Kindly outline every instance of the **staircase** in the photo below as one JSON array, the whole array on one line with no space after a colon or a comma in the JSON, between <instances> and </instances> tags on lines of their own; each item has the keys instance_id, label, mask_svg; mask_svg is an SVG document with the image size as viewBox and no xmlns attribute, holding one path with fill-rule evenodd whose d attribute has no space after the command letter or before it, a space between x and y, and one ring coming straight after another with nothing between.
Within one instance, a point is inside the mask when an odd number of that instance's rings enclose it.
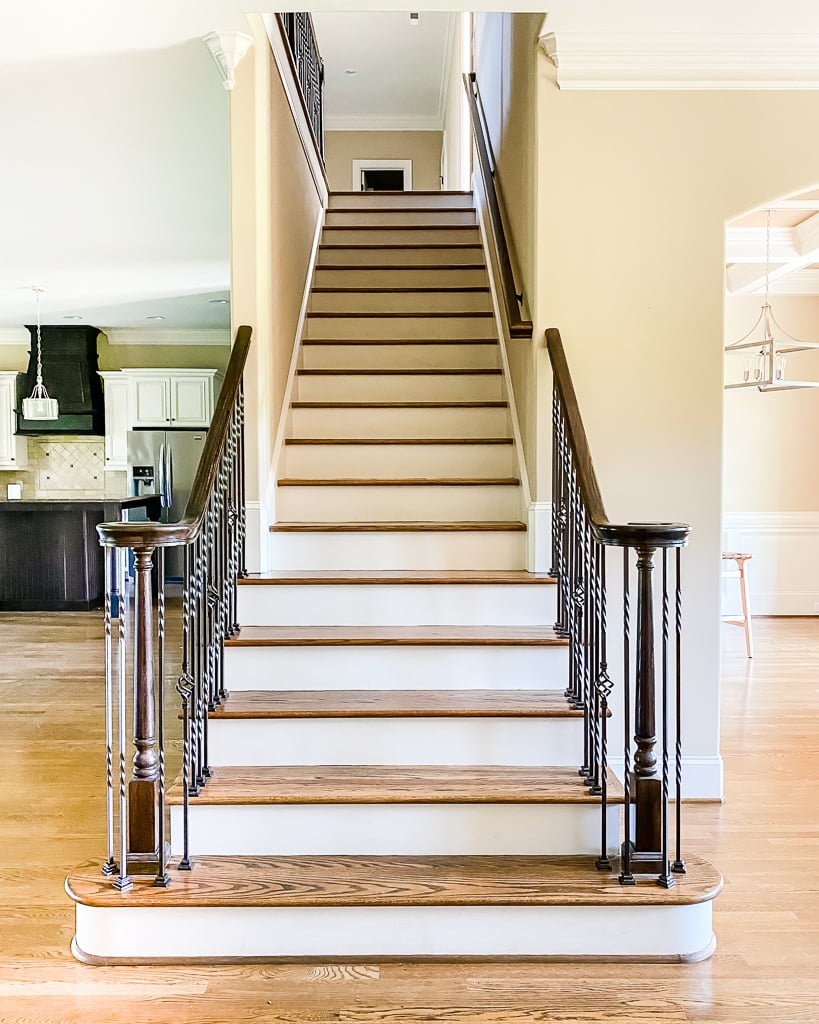
<instances>
[{"instance_id":1,"label":"staircase","mask_svg":"<svg viewBox=\"0 0 819 1024\"><path fill-rule=\"evenodd\" d=\"M610 773L604 833L614 870L599 871L602 807L577 773L583 758L584 718L567 700L568 641L555 633L556 589L550 576L526 572L526 519L516 446L482 243L470 194L333 194L321 241L282 456L270 546L274 571L239 581L239 634L225 642L226 699L208 718L208 755L214 774L190 801L189 838L193 871L171 870L168 888L139 884L120 894L97 872L77 873L68 883L77 907L76 955L100 963L189 959L530 956L698 959L712 950L711 902L720 877L707 863L688 857L687 872L670 891L642 878L635 887L620 886L616 869L623 791ZM179 780L169 791L172 857L183 855L183 790Z\"/></svg>"}]
</instances>

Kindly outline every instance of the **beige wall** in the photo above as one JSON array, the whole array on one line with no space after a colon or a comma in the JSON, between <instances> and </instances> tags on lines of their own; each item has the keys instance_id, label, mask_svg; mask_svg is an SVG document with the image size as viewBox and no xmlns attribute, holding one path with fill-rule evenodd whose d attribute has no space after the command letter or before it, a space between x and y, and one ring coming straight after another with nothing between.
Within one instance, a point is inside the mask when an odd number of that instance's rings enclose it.
<instances>
[{"instance_id":1,"label":"beige wall","mask_svg":"<svg viewBox=\"0 0 819 1024\"><path fill-rule=\"evenodd\" d=\"M412 160L413 190L440 190L442 133L438 131L327 131L325 135L326 169L331 191L349 191L352 186L352 160L357 159L393 159Z\"/></svg>"},{"instance_id":2,"label":"beige wall","mask_svg":"<svg viewBox=\"0 0 819 1024\"><path fill-rule=\"evenodd\" d=\"M100 334L97 345L99 369L103 371L145 367L198 368L214 368L223 373L230 354L230 345L198 345L144 344L110 345L105 335ZM0 370L14 370L23 371L27 369L29 358L29 345L1 344L0 349Z\"/></svg>"},{"instance_id":3,"label":"beige wall","mask_svg":"<svg viewBox=\"0 0 819 1024\"><path fill-rule=\"evenodd\" d=\"M724 510L726 514L797 512L819 512L819 475L817 471L816 446L819 435L819 390L811 389L765 393L752 389L726 391L724 410ZM773 296L771 301L775 317L790 335L805 340L819 341L819 296ZM728 296L725 303L725 344L738 340L749 331L759 314L762 296ZM785 375L791 379L810 378L819 380L819 351L788 356ZM739 380L748 355L747 350L744 357L730 355L726 358L734 364L731 380Z\"/></svg>"},{"instance_id":4,"label":"beige wall","mask_svg":"<svg viewBox=\"0 0 819 1024\"><path fill-rule=\"evenodd\" d=\"M449 70L444 107L444 120L442 141L443 155L442 164L445 190L470 190L471 162L471 131L466 102L466 94L463 81L463 73L470 68L470 59L468 34L469 26L469 14L461 13L456 16L449 57Z\"/></svg>"}]
</instances>

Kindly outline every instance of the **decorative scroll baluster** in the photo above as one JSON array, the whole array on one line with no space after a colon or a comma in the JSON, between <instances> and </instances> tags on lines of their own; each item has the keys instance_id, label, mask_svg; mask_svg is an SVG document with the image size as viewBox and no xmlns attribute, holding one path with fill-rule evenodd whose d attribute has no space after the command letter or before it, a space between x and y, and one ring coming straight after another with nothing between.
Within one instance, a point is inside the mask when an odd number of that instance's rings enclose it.
<instances>
[{"instance_id":1,"label":"decorative scroll baluster","mask_svg":"<svg viewBox=\"0 0 819 1024\"><path fill-rule=\"evenodd\" d=\"M191 698L194 691L194 680L190 674L191 656L191 612L192 566L191 545L186 545L184 555L183 620L182 624L183 634L182 660L181 671L176 688L181 698L183 741L182 776L183 806L183 854L177 866L178 870L190 871L192 867L189 852L189 798L193 774L191 747L192 722L191 717Z\"/></svg>"},{"instance_id":2,"label":"decorative scroll baluster","mask_svg":"<svg viewBox=\"0 0 819 1024\"><path fill-rule=\"evenodd\" d=\"M605 569L600 565L603 558L603 550L592 538L589 529L589 547L591 552L589 574L589 605L590 609L589 642L589 657L592 705L590 719L590 744L592 760L592 771L589 778L589 795L602 795L601 770L602 757L601 720L601 692L600 687L604 667L601 661L601 607L602 603L601 578Z\"/></svg>"},{"instance_id":3,"label":"decorative scroll baluster","mask_svg":"<svg viewBox=\"0 0 819 1024\"><path fill-rule=\"evenodd\" d=\"M157 548L157 631L158 645L157 684L157 727L158 773L157 829L158 837L158 869L153 885L166 888L171 882L166 869L167 854L166 845L165 768L165 621L166 614L165 603L165 548Z\"/></svg>"},{"instance_id":4,"label":"decorative scroll baluster","mask_svg":"<svg viewBox=\"0 0 819 1024\"><path fill-rule=\"evenodd\" d=\"M303 102L321 160L324 161L324 138L323 107L324 65L319 53L311 16L304 12L288 12L280 16L291 55Z\"/></svg>"},{"instance_id":5,"label":"decorative scroll baluster","mask_svg":"<svg viewBox=\"0 0 819 1024\"><path fill-rule=\"evenodd\" d=\"M682 854L682 832L681 823L682 791L682 742L681 738L682 706L681 658L682 615L681 566L681 548L675 550L675 719L675 831L676 853L672 868L675 873L685 873L686 869Z\"/></svg>"},{"instance_id":6,"label":"decorative scroll baluster","mask_svg":"<svg viewBox=\"0 0 819 1024\"><path fill-rule=\"evenodd\" d=\"M106 550L105 555L105 603L104 608L105 662L105 727L106 749L106 820L107 856L102 868L102 873L109 876L117 872L114 848L115 841L114 834L113 752L113 689L112 666L112 560Z\"/></svg>"},{"instance_id":7,"label":"decorative scroll baluster","mask_svg":"<svg viewBox=\"0 0 819 1024\"><path fill-rule=\"evenodd\" d=\"M657 881L663 888L670 888L676 884L670 872L668 849L668 813L669 779L668 728L668 683L669 661L669 610L668 587L668 550L663 548L662 555L662 652L661 683L662 688L661 705L662 729L662 762L661 839L661 867Z\"/></svg>"},{"instance_id":8,"label":"decorative scroll baluster","mask_svg":"<svg viewBox=\"0 0 819 1024\"><path fill-rule=\"evenodd\" d=\"M127 629L129 601L127 589L123 589L119 602L118 655L118 742L119 764L119 832L120 843L118 876L112 884L119 890L129 889L133 884L128 875L128 833L127 824L128 818L126 756L126 681ZM127 561L128 555L128 547L121 550L121 557Z\"/></svg>"},{"instance_id":9,"label":"decorative scroll baluster","mask_svg":"<svg viewBox=\"0 0 819 1024\"><path fill-rule=\"evenodd\" d=\"M609 701L613 688L613 684L609 676L607 663L606 606L606 551L602 547L598 549L600 559L598 580L599 584L599 644L600 667L596 683L596 689L600 698L600 790L601 802L601 854L596 863L596 867L601 870L611 870L612 866L608 856L607 812L608 806L608 763L607 736Z\"/></svg>"}]
</instances>

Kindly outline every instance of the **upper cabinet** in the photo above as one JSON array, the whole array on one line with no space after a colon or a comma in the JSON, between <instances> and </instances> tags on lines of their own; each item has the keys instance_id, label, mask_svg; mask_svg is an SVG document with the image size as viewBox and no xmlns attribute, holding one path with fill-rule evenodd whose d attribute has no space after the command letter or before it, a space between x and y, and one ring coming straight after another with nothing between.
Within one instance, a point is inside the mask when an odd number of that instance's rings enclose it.
<instances>
[{"instance_id":1,"label":"upper cabinet","mask_svg":"<svg viewBox=\"0 0 819 1024\"><path fill-rule=\"evenodd\" d=\"M127 470L127 433L130 427L129 410L128 380L120 371L99 373L103 381L105 418L105 470Z\"/></svg>"},{"instance_id":2,"label":"upper cabinet","mask_svg":"<svg viewBox=\"0 0 819 1024\"><path fill-rule=\"evenodd\" d=\"M208 427L212 417L217 388L218 371L210 369L148 369L122 371L128 381L131 428L155 427L188 428Z\"/></svg>"},{"instance_id":3,"label":"upper cabinet","mask_svg":"<svg viewBox=\"0 0 819 1024\"><path fill-rule=\"evenodd\" d=\"M23 468L26 464L26 446L24 438L15 436L16 424L15 410L17 373L2 371L0 375L0 469L5 470Z\"/></svg>"}]
</instances>

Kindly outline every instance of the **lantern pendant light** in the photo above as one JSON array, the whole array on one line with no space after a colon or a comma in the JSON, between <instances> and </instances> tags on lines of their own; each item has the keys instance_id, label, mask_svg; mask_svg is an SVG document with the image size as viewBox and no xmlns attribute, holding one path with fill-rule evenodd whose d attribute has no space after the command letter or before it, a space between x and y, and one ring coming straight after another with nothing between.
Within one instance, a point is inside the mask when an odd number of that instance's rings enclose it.
<instances>
[{"instance_id":1,"label":"lantern pendant light","mask_svg":"<svg viewBox=\"0 0 819 1024\"><path fill-rule=\"evenodd\" d=\"M29 398L24 399L22 403L22 414L24 419L31 420L57 420L59 415L57 399L50 398L43 383L42 374L42 352L41 333L40 296L44 289L33 286L36 299L36 324L37 368L36 383Z\"/></svg>"}]
</instances>

